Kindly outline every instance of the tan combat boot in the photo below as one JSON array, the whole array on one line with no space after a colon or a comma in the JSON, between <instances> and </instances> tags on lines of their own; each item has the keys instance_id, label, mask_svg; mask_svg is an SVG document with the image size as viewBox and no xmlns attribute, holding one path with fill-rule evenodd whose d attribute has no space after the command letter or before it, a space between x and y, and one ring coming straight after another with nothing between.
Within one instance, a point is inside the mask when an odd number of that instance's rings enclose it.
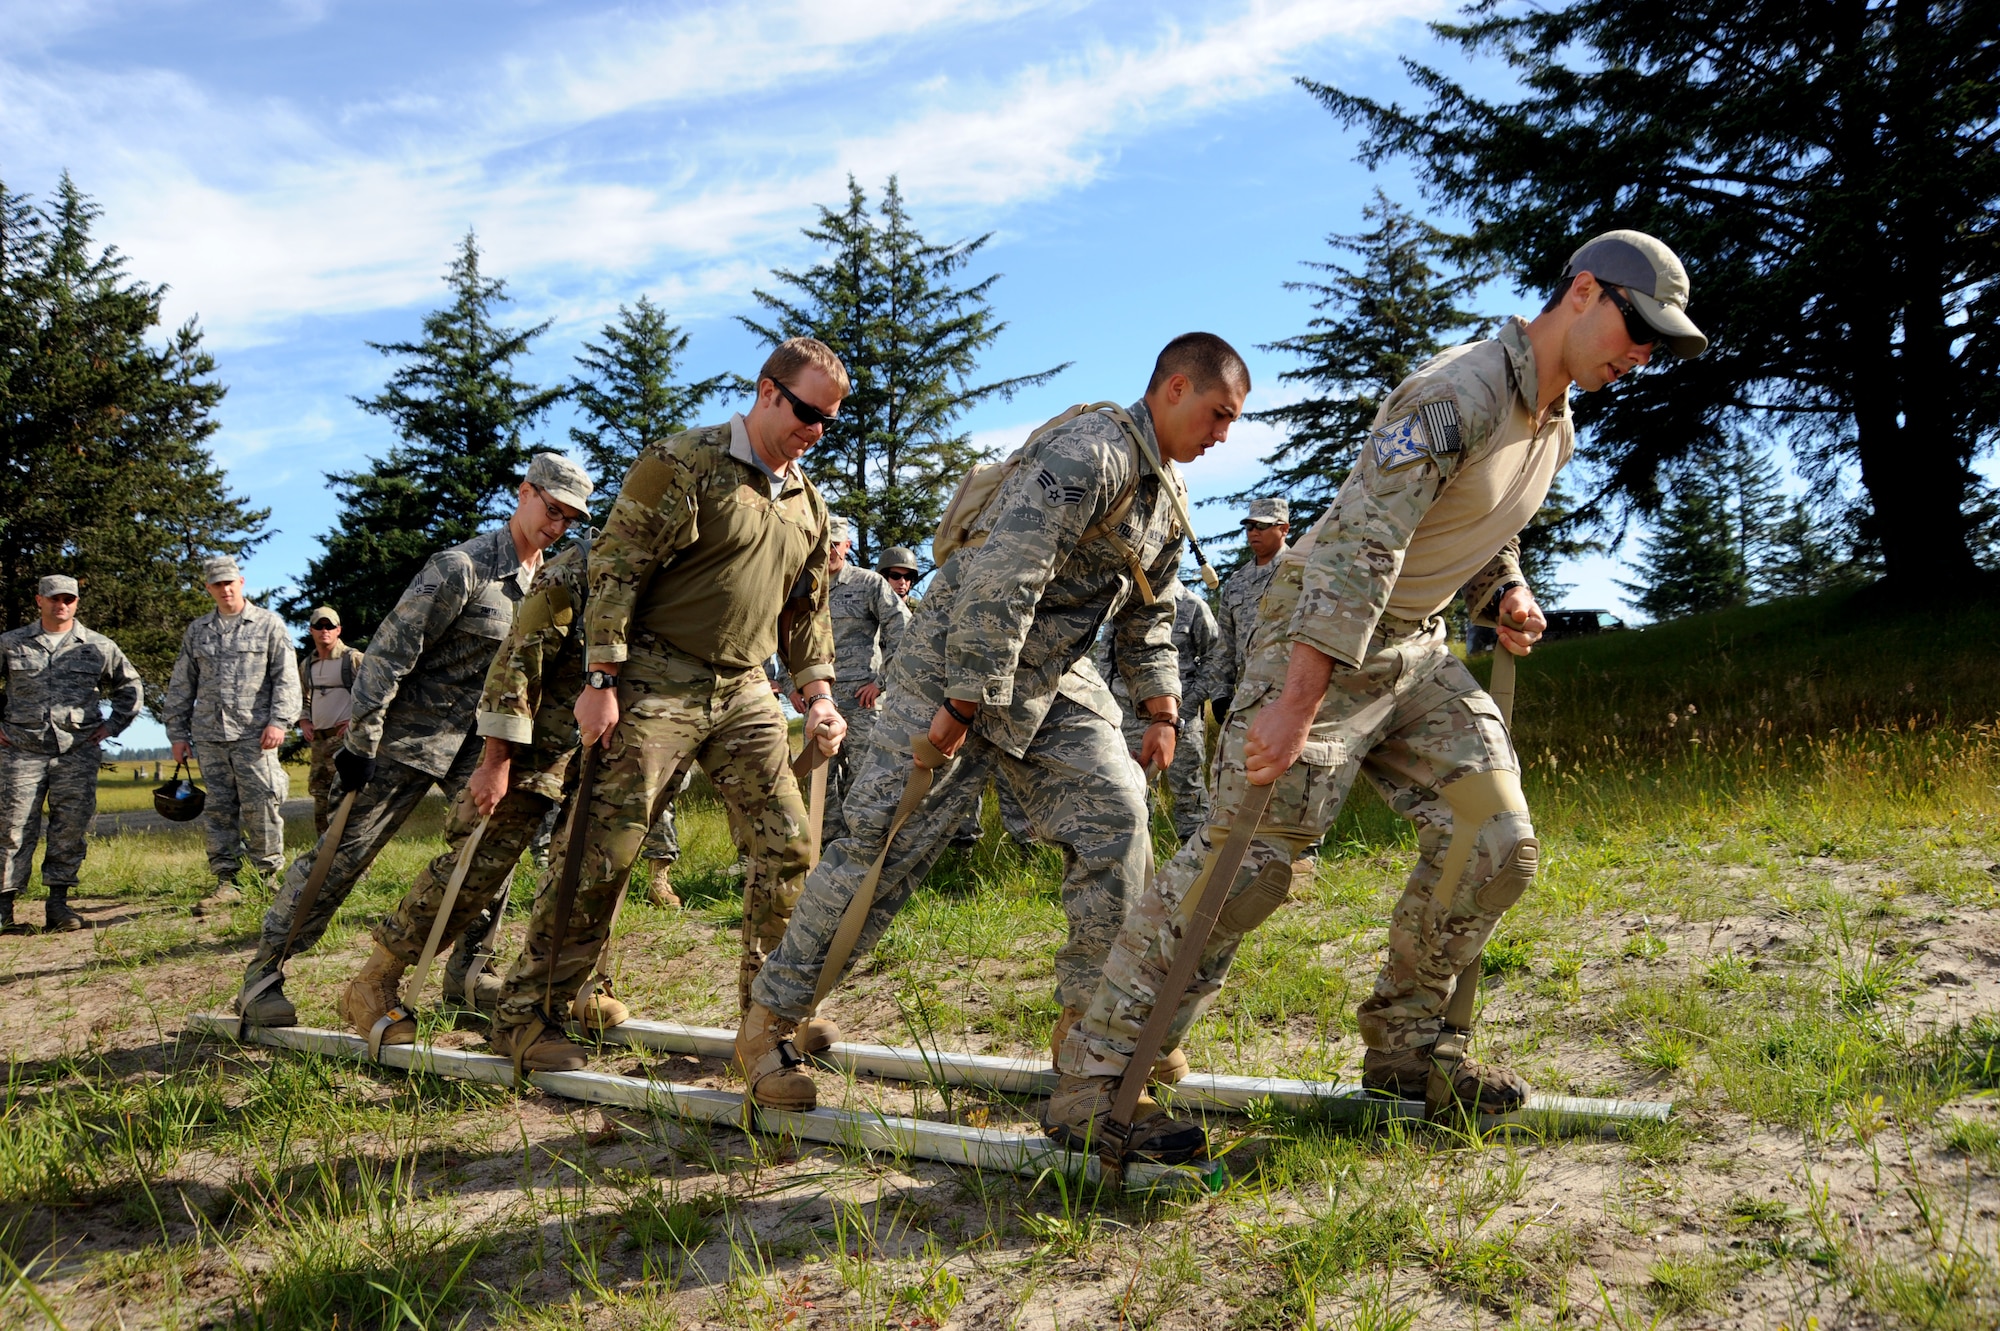
<instances>
[{"instance_id":1,"label":"tan combat boot","mask_svg":"<svg viewBox=\"0 0 2000 1331\"><path fill-rule=\"evenodd\" d=\"M1149 1080L1152 1084L1175 1085L1187 1076L1190 1068L1186 1055L1178 1048L1164 1052L1154 1065ZM1077 1009L1065 1006L1059 1014L1052 1031L1050 1044L1052 1065L1060 1071L1060 1050L1069 1030L1084 1014Z\"/></svg>"},{"instance_id":2,"label":"tan combat boot","mask_svg":"<svg viewBox=\"0 0 2000 1331\"><path fill-rule=\"evenodd\" d=\"M1047 1104L1042 1121L1048 1135L1072 1150L1091 1151L1102 1149L1120 1079L1110 1076L1087 1077L1063 1073ZM1199 1158L1205 1153L1206 1134L1199 1125L1171 1117L1150 1095L1140 1095L1126 1147L1126 1157L1173 1165Z\"/></svg>"},{"instance_id":3,"label":"tan combat boot","mask_svg":"<svg viewBox=\"0 0 2000 1331\"><path fill-rule=\"evenodd\" d=\"M1519 1109L1531 1093L1529 1085L1517 1072L1465 1058L1451 1071L1452 1097L1462 1106L1474 1107L1478 1113L1500 1114ZM1408 1100L1424 1101L1433 1068L1432 1047L1427 1045L1399 1051L1367 1050L1364 1055L1362 1083L1368 1090Z\"/></svg>"},{"instance_id":4,"label":"tan combat boot","mask_svg":"<svg viewBox=\"0 0 2000 1331\"><path fill-rule=\"evenodd\" d=\"M233 881L221 880L210 894L200 900L191 907L191 915L200 917L223 912L245 900L243 894Z\"/></svg>"},{"instance_id":5,"label":"tan combat boot","mask_svg":"<svg viewBox=\"0 0 2000 1331\"><path fill-rule=\"evenodd\" d=\"M591 988L588 996L581 996L572 1003L571 1016L588 1031L599 1032L623 1024L630 1019L629 1008L610 993L610 981L603 981Z\"/></svg>"},{"instance_id":6,"label":"tan combat boot","mask_svg":"<svg viewBox=\"0 0 2000 1331\"><path fill-rule=\"evenodd\" d=\"M400 1007L399 986L406 964L378 942L364 967L343 989L337 1005L341 1014L360 1037L373 1040L376 1025ZM414 1043L417 1027L412 1017L402 1016L383 1027L378 1043L396 1045Z\"/></svg>"},{"instance_id":7,"label":"tan combat boot","mask_svg":"<svg viewBox=\"0 0 2000 1331\"><path fill-rule=\"evenodd\" d=\"M671 883L672 861L655 862L647 895L648 902L654 907L665 910L677 910L681 908L682 902Z\"/></svg>"},{"instance_id":8,"label":"tan combat boot","mask_svg":"<svg viewBox=\"0 0 2000 1331\"><path fill-rule=\"evenodd\" d=\"M801 1070L803 1062L791 1038L796 1024L753 1002L743 1016L736 1039L733 1067L746 1079L748 1096L760 1107L783 1111L806 1112L816 1108L816 1088L811 1078Z\"/></svg>"},{"instance_id":9,"label":"tan combat boot","mask_svg":"<svg viewBox=\"0 0 2000 1331\"><path fill-rule=\"evenodd\" d=\"M496 1055L512 1060L519 1071L574 1071L582 1069L588 1061L585 1048L541 1020L532 1019L523 1025L497 1026L489 1037L489 1046Z\"/></svg>"},{"instance_id":10,"label":"tan combat boot","mask_svg":"<svg viewBox=\"0 0 2000 1331\"><path fill-rule=\"evenodd\" d=\"M833 1020L815 1016L799 1024L793 1039L794 1045L803 1057L813 1058L841 1040L842 1034L839 1027Z\"/></svg>"}]
</instances>

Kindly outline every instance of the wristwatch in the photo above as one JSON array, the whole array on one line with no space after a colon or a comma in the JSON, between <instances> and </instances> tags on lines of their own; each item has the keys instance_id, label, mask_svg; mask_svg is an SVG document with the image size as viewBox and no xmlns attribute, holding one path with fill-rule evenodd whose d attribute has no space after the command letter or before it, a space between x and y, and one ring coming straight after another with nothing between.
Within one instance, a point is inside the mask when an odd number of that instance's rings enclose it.
<instances>
[{"instance_id":1,"label":"wristwatch","mask_svg":"<svg viewBox=\"0 0 2000 1331\"><path fill-rule=\"evenodd\" d=\"M587 687L600 690L614 689L618 681L618 675L593 668L585 675L585 683Z\"/></svg>"}]
</instances>

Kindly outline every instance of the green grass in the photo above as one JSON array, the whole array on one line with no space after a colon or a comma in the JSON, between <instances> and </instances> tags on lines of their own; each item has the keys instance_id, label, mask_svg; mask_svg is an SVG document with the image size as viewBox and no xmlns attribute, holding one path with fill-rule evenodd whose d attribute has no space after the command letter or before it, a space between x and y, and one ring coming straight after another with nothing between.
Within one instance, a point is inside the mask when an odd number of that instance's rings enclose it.
<instances>
[{"instance_id":1,"label":"green grass","mask_svg":"<svg viewBox=\"0 0 2000 1331\"><path fill-rule=\"evenodd\" d=\"M9 982L10 1010L55 1022L100 994L121 996L64 1046L14 1057L0 1102L0 1251L27 1274L0 1296L0 1324L27 1324L43 1302L69 1325L939 1326L956 1316L1075 1325L1290 1327L1840 1325L1971 1328L2000 1318L1999 1017L1933 986L1939 950L1990 926L2000 892L2000 703L2000 613L1974 606L1947 620L1873 618L1826 597L1543 648L1522 664L1517 720L1545 870L1485 953L1479 1050L1559 1092L1675 1100L1677 1118L1605 1140L1476 1139L1402 1125L1362 1133L1280 1112L1212 1121L1229 1143L1230 1191L1206 1202L1138 1203L1045 1180L990 1176L623 1115L622 1127L561 1100L174 1039L184 1013L225 1001L264 902L251 901L217 926L182 911L206 886L199 836L189 832L94 841L81 894L93 913L122 921L82 942L35 941ZM857 1037L1020 1054L1043 1048L1056 1011L1050 955L1062 936L1059 855L1007 844L989 806L983 843L946 856L831 1008ZM1195 1066L1266 1075L1353 1077L1359 1061L1353 1009L1369 989L1415 839L1364 785L1326 838L1315 883L1245 942L1229 985L1188 1041ZM732 1025L739 882L721 807L699 782L683 803L682 913L627 903L615 955L620 995L642 1016ZM363 954L365 931L437 850L442 811L433 800L385 852L320 945L291 968L308 1023L335 1026L332 997ZM1036 1105L921 1089L895 1110L1026 1127ZM716 1065L652 1059L663 1075L727 1082ZM878 1093L821 1073L823 1095ZM624 1073L635 1058L612 1050L596 1066ZM518 874L515 931L534 884Z\"/></svg>"}]
</instances>

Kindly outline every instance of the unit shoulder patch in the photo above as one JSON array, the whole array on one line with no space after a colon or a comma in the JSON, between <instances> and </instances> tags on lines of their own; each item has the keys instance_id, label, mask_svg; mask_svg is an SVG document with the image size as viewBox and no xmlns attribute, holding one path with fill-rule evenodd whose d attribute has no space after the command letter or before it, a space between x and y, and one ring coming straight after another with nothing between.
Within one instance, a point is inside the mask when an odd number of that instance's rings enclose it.
<instances>
[{"instance_id":1,"label":"unit shoulder patch","mask_svg":"<svg viewBox=\"0 0 2000 1331\"><path fill-rule=\"evenodd\" d=\"M1423 403L1408 414L1391 421L1371 432L1377 470L1386 474L1428 460L1440 461L1463 450L1457 406L1447 399Z\"/></svg>"}]
</instances>

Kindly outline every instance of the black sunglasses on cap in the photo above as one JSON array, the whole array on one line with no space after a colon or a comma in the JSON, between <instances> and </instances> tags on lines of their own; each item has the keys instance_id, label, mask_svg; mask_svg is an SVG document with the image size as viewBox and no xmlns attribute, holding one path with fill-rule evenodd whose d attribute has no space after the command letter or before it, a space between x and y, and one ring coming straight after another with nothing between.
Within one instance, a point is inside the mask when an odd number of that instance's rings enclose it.
<instances>
[{"instance_id":1,"label":"black sunglasses on cap","mask_svg":"<svg viewBox=\"0 0 2000 1331\"><path fill-rule=\"evenodd\" d=\"M1605 285L1601 289L1622 315L1629 340L1638 345L1652 345L1658 353L1667 351L1666 335L1647 323L1640 312L1621 289L1615 286Z\"/></svg>"},{"instance_id":2,"label":"black sunglasses on cap","mask_svg":"<svg viewBox=\"0 0 2000 1331\"><path fill-rule=\"evenodd\" d=\"M838 413L828 414L805 402L780 381L769 379L788 402L795 416L803 425L829 428L839 420Z\"/></svg>"}]
</instances>

